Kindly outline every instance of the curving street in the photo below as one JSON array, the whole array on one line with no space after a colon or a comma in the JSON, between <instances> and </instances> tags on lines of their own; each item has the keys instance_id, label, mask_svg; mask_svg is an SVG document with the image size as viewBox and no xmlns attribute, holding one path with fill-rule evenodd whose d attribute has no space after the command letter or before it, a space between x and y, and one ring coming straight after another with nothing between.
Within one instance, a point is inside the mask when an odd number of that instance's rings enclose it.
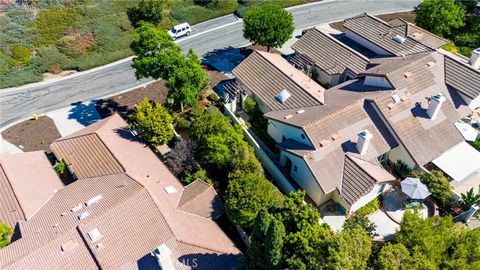
<instances>
[{"instance_id":1,"label":"curving street","mask_svg":"<svg viewBox=\"0 0 480 270\"><path fill-rule=\"evenodd\" d=\"M15 88L0 90L0 128L23 118L69 106L72 103L90 100L114 94L150 81L146 79L137 81L131 66L131 61L128 59L105 66L64 78L60 80L42 82ZM341 20L365 12L376 14L409 10L422 1L419 0L326 0L321 2L289 8L290 12L294 15L296 30L328 22ZM185 50L192 48L200 55L218 49L229 47L240 47L249 43L242 36L242 21L237 19L232 14L194 26L195 31L193 35L176 41Z\"/></svg>"}]
</instances>

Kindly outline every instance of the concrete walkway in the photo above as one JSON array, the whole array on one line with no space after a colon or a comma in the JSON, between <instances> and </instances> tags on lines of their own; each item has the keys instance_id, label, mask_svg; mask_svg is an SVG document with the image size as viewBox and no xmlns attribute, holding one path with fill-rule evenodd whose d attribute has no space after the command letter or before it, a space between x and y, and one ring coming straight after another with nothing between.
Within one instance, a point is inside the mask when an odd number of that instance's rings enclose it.
<instances>
[{"instance_id":1,"label":"concrete walkway","mask_svg":"<svg viewBox=\"0 0 480 270\"><path fill-rule=\"evenodd\" d=\"M10 143L2 138L1 133L0 136L0 153L19 153L23 152L23 151L14 145Z\"/></svg>"},{"instance_id":2,"label":"concrete walkway","mask_svg":"<svg viewBox=\"0 0 480 270\"><path fill-rule=\"evenodd\" d=\"M101 117L100 116L95 108L96 100L80 103L74 105L47 113L46 115L52 119L57 127L62 137L73 133L81 129L98 121Z\"/></svg>"}]
</instances>

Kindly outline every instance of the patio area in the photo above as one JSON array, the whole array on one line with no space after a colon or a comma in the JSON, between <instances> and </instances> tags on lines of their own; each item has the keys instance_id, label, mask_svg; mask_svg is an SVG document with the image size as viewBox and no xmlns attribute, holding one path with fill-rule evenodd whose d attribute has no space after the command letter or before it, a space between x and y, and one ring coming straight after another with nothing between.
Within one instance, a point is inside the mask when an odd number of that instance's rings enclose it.
<instances>
[{"instance_id":1,"label":"patio area","mask_svg":"<svg viewBox=\"0 0 480 270\"><path fill-rule=\"evenodd\" d=\"M383 206L386 214L396 223L400 223L407 208L406 207L407 203L410 198L398 188L394 187L383 194ZM420 215L425 218L429 217L434 215L434 207L432 203L428 200L419 201L419 203L417 208Z\"/></svg>"},{"instance_id":2,"label":"patio area","mask_svg":"<svg viewBox=\"0 0 480 270\"><path fill-rule=\"evenodd\" d=\"M400 225L392 220L382 209L380 209L374 213L367 215L368 219L376 225L376 230L375 230L378 235L374 237L374 240L379 241L386 241L391 240L396 232L400 227ZM345 209L335 202L333 201L328 201L320 206L319 209L323 221L328 224L333 231L337 232L341 230L344 223L346 219L345 213Z\"/></svg>"}]
</instances>

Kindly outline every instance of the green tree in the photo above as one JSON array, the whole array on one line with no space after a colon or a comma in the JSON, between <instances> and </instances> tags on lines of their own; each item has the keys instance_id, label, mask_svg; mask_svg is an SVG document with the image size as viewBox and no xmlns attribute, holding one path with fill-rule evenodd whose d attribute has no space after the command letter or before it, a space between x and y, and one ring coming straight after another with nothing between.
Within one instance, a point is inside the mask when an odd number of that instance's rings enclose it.
<instances>
[{"instance_id":1,"label":"green tree","mask_svg":"<svg viewBox=\"0 0 480 270\"><path fill-rule=\"evenodd\" d=\"M243 135L241 127L237 125L233 126L231 125L230 120L217 109L213 107L197 118L192 126L192 137L198 144L201 148L204 161L221 168L229 167L232 163L234 154L238 148L246 144L246 143L243 139Z\"/></svg>"},{"instance_id":2,"label":"green tree","mask_svg":"<svg viewBox=\"0 0 480 270\"><path fill-rule=\"evenodd\" d=\"M208 86L208 76L200 65L200 59L192 49L190 49L186 57L182 57L183 61L180 61L178 66L176 67L168 78L167 83L172 92L170 92L170 97L179 104L176 105L184 105L193 106L197 104L198 96L199 92Z\"/></svg>"},{"instance_id":3,"label":"green tree","mask_svg":"<svg viewBox=\"0 0 480 270\"><path fill-rule=\"evenodd\" d=\"M408 270L413 269L411 263L412 258L410 257L410 253L406 247L402 243L396 244L387 243L383 246L381 250L377 256L377 265L378 269L389 270Z\"/></svg>"},{"instance_id":4,"label":"green tree","mask_svg":"<svg viewBox=\"0 0 480 270\"><path fill-rule=\"evenodd\" d=\"M0 223L0 249L8 245L10 241L10 237L13 233L13 229L4 224Z\"/></svg>"},{"instance_id":5,"label":"green tree","mask_svg":"<svg viewBox=\"0 0 480 270\"><path fill-rule=\"evenodd\" d=\"M277 48L282 46L286 41L290 39L294 29L293 16L287 11L277 4L265 4L248 9L243 17L244 23L243 32L243 36L247 39L255 43L267 47L268 52L271 47Z\"/></svg>"},{"instance_id":6,"label":"green tree","mask_svg":"<svg viewBox=\"0 0 480 270\"><path fill-rule=\"evenodd\" d=\"M459 29L460 27L464 26L465 11L462 5L457 4L455 0L425 0L420 4L415 21L417 25L423 28L443 37L451 37L455 30Z\"/></svg>"},{"instance_id":7,"label":"green tree","mask_svg":"<svg viewBox=\"0 0 480 270\"><path fill-rule=\"evenodd\" d=\"M253 148L247 144L243 144L235 151L232 162L233 170L229 174L229 178L237 178L241 177L246 174L255 174L260 177L264 177L264 171L262 166L255 155Z\"/></svg>"},{"instance_id":8,"label":"green tree","mask_svg":"<svg viewBox=\"0 0 480 270\"><path fill-rule=\"evenodd\" d=\"M250 235L248 242L247 250L245 256L244 265L246 269L267 269L267 260L265 256L266 252L265 243L266 236L270 226L275 219L273 215L269 214L267 210L264 208L260 210L255 218L255 224Z\"/></svg>"},{"instance_id":9,"label":"green tree","mask_svg":"<svg viewBox=\"0 0 480 270\"><path fill-rule=\"evenodd\" d=\"M174 99L175 104L180 106L187 105L192 106L196 104L198 99L198 93L208 85L208 77L200 65L200 60L193 50L189 50L188 54L185 56L180 49L171 39L166 32L158 30L151 23L141 23L141 26L137 29L130 47L136 56L133 60L132 66L135 68L135 72L137 79L148 77L156 79L162 78L167 80L167 84L170 89L169 96Z\"/></svg>"},{"instance_id":10,"label":"green tree","mask_svg":"<svg viewBox=\"0 0 480 270\"><path fill-rule=\"evenodd\" d=\"M367 233L369 235L373 237L374 236L378 235L376 232L376 227L375 223L371 222L366 215L357 214L353 214L348 216L344 224L343 225L343 229L351 229L355 227L360 227L364 229Z\"/></svg>"},{"instance_id":11,"label":"green tree","mask_svg":"<svg viewBox=\"0 0 480 270\"><path fill-rule=\"evenodd\" d=\"M265 237L265 256L268 269L280 269L282 265L283 243L284 243L285 231L284 225L279 220L275 219L271 223Z\"/></svg>"},{"instance_id":12,"label":"green tree","mask_svg":"<svg viewBox=\"0 0 480 270\"><path fill-rule=\"evenodd\" d=\"M372 249L372 239L362 227L353 227L341 231L336 238L334 244L329 247L328 268L330 269L355 270L366 269L368 260Z\"/></svg>"},{"instance_id":13,"label":"green tree","mask_svg":"<svg viewBox=\"0 0 480 270\"><path fill-rule=\"evenodd\" d=\"M263 177L253 174L248 173L238 178L230 179L225 194L225 210L229 218L233 223L242 227L246 230L251 230L254 224L254 220L261 209L267 208L267 209L282 203L282 195L273 184Z\"/></svg>"},{"instance_id":14,"label":"green tree","mask_svg":"<svg viewBox=\"0 0 480 270\"><path fill-rule=\"evenodd\" d=\"M464 194L462 192L461 196L461 200L462 209L466 211L466 210L470 209L471 206L474 205L480 206L480 186L477 193L474 193L474 192L473 188L472 188Z\"/></svg>"},{"instance_id":15,"label":"green tree","mask_svg":"<svg viewBox=\"0 0 480 270\"><path fill-rule=\"evenodd\" d=\"M439 204L440 207L445 210L445 209L449 208L454 198L454 195L452 191L452 187L446 178L441 171L433 170L429 173L419 172L414 172L412 176L418 177L421 181L423 183L427 186L433 197Z\"/></svg>"},{"instance_id":16,"label":"green tree","mask_svg":"<svg viewBox=\"0 0 480 270\"><path fill-rule=\"evenodd\" d=\"M154 146L168 143L172 139L174 135L174 131L172 126L173 118L168 112L161 104L158 103L150 102L145 96L144 100L135 107L135 112L131 118L134 121L142 136L147 142Z\"/></svg>"},{"instance_id":17,"label":"green tree","mask_svg":"<svg viewBox=\"0 0 480 270\"><path fill-rule=\"evenodd\" d=\"M183 55L180 48L172 41L170 37L165 31L161 31L157 29L150 23L142 23L140 27L136 29L132 42L130 46L135 55L132 66L135 68L135 72L137 79L148 77L152 77L153 79L168 78L177 66L181 63Z\"/></svg>"}]
</instances>

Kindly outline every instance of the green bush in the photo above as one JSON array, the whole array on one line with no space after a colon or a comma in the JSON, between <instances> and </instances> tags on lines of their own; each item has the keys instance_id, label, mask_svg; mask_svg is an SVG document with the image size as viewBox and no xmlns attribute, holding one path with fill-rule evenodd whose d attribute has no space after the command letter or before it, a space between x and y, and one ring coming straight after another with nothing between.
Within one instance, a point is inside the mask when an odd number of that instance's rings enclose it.
<instances>
[{"instance_id":1,"label":"green bush","mask_svg":"<svg viewBox=\"0 0 480 270\"><path fill-rule=\"evenodd\" d=\"M480 151L480 138L477 138L472 144L473 147L479 151Z\"/></svg>"},{"instance_id":2,"label":"green bush","mask_svg":"<svg viewBox=\"0 0 480 270\"><path fill-rule=\"evenodd\" d=\"M220 99L216 93L212 93L208 95L208 99L214 102L218 101Z\"/></svg>"},{"instance_id":3,"label":"green bush","mask_svg":"<svg viewBox=\"0 0 480 270\"><path fill-rule=\"evenodd\" d=\"M13 233L13 229L4 224L0 223L0 249L3 248L8 245L10 241L10 237Z\"/></svg>"},{"instance_id":4,"label":"green bush","mask_svg":"<svg viewBox=\"0 0 480 270\"><path fill-rule=\"evenodd\" d=\"M252 113L256 108L257 103L256 102L254 98L250 96L249 96L245 99L244 104L244 108L245 112L250 113Z\"/></svg>"},{"instance_id":5,"label":"green bush","mask_svg":"<svg viewBox=\"0 0 480 270\"><path fill-rule=\"evenodd\" d=\"M448 44L444 45L442 48L452 53L458 53L459 51L457 47L454 42L450 41L449 40Z\"/></svg>"},{"instance_id":6,"label":"green bush","mask_svg":"<svg viewBox=\"0 0 480 270\"><path fill-rule=\"evenodd\" d=\"M365 205L356 211L354 212L358 215L362 215L365 216L375 212L380 208L380 200L377 196L376 198Z\"/></svg>"},{"instance_id":7,"label":"green bush","mask_svg":"<svg viewBox=\"0 0 480 270\"><path fill-rule=\"evenodd\" d=\"M23 68L25 69L21 69L14 67L5 72L0 73L0 88L12 87L29 83L41 81L43 79L42 75L38 71L31 67Z\"/></svg>"},{"instance_id":8,"label":"green bush","mask_svg":"<svg viewBox=\"0 0 480 270\"><path fill-rule=\"evenodd\" d=\"M406 178L407 177L411 174L412 170L408 167L408 165L403 162L399 160L400 161L394 162L392 164L392 168L396 175L402 179Z\"/></svg>"},{"instance_id":9,"label":"green bush","mask_svg":"<svg viewBox=\"0 0 480 270\"><path fill-rule=\"evenodd\" d=\"M473 48L467 47L459 47L459 53L467 57L470 57L473 50Z\"/></svg>"},{"instance_id":10,"label":"green bush","mask_svg":"<svg viewBox=\"0 0 480 270\"><path fill-rule=\"evenodd\" d=\"M36 57L32 61L35 66L40 73L47 72L51 72L51 67L54 65L58 65L64 70L72 68L71 60L66 56L59 51L56 47L52 46L46 47L40 47L37 51Z\"/></svg>"},{"instance_id":11,"label":"green bush","mask_svg":"<svg viewBox=\"0 0 480 270\"><path fill-rule=\"evenodd\" d=\"M195 118L200 116L205 112L205 108L201 106L196 106L192 108L189 113L190 115L191 116Z\"/></svg>"},{"instance_id":12,"label":"green bush","mask_svg":"<svg viewBox=\"0 0 480 270\"><path fill-rule=\"evenodd\" d=\"M31 53L29 49L26 47L20 44L16 44L12 49L12 58L22 65L27 65L29 62L31 57Z\"/></svg>"},{"instance_id":13,"label":"green bush","mask_svg":"<svg viewBox=\"0 0 480 270\"><path fill-rule=\"evenodd\" d=\"M190 121L183 117L182 117L177 120L177 124L176 126L180 129L184 129L182 130L188 129L191 125L191 121Z\"/></svg>"},{"instance_id":14,"label":"green bush","mask_svg":"<svg viewBox=\"0 0 480 270\"><path fill-rule=\"evenodd\" d=\"M52 45L56 43L66 29L72 26L75 21L79 19L78 11L73 8L68 8L54 7L56 8L51 8L40 11L37 15L35 22L33 26L38 33L38 37L37 44L42 45Z\"/></svg>"},{"instance_id":15,"label":"green bush","mask_svg":"<svg viewBox=\"0 0 480 270\"><path fill-rule=\"evenodd\" d=\"M68 175L69 172L68 169L66 165L63 161L58 161L60 162L56 162L54 166L54 169L60 177L64 177Z\"/></svg>"},{"instance_id":16,"label":"green bush","mask_svg":"<svg viewBox=\"0 0 480 270\"><path fill-rule=\"evenodd\" d=\"M205 182L210 185L213 185L213 181L207 176L207 174L206 170L202 169L197 171L196 172L191 174L187 174L183 179L182 177L182 182L187 185L197 180L201 180L201 181Z\"/></svg>"}]
</instances>

